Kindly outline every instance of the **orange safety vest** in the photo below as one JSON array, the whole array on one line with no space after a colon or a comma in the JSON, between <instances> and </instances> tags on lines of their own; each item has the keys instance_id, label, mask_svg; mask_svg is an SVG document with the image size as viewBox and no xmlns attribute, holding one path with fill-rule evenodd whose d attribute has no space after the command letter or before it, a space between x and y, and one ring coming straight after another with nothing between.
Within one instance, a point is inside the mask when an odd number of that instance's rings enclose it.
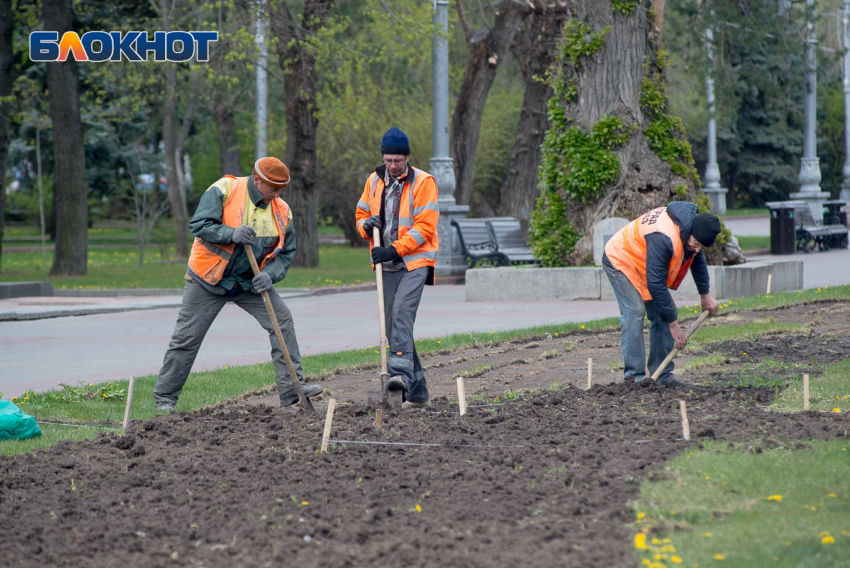
<instances>
[{"instance_id":1,"label":"orange safety vest","mask_svg":"<svg viewBox=\"0 0 850 568\"><path fill-rule=\"evenodd\" d=\"M436 265L439 248L439 241L437 227L439 218L438 193L436 183L432 175L422 170L409 166L413 172L412 180L405 182L400 198L398 240L393 243L384 243L388 246L393 245L408 270L428 266L432 267ZM371 215L380 215L384 185L384 179L373 172L367 180L363 192L356 209L356 222L359 233L370 241L370 251L373 245L372 235L367 235L363 229L363 224ZM408 210L403 209L405 203L409 204Z\"/></svg>"},{"instance_id":2,"label":"orange safety vest","mask_svg":"<svg viewBox=\"0 0 850 568\"><path fill-rule=\"evenodd\" d=\"M196 236L188 263L189 270L210 284L217 285L223 277L226 268L236 248L236 243L231 243L227 245L215 244ZM213 184L227 196L223 205L222 223L230 227L236 228L242 225L246 207L254 207L249 198L247 182L248 178L227 175ZM270 203L280 239L275 249L262 260L260 267L262 269L266 262L272 260L283 249L285 234L289 217L289 207L279 196Z\"/></svg>"},{"instance_id":3,"label":"orange safety vest","mask_svg":"<svg viewBox=\"0 0 850 568\"><path fill-rule=\"evenodd\" d=\"M612 265L626 276L639 292L644 302L652 300L646 280L646 263L647 253L646 236L652 233L661 232L669 237L673 245L674 252L668 267L667 287L676 290L693 262L693 256L683 263L684 255L684 246L680 236L679 227L667 213L665 206L648 212L619 230L606 244L605 253Z\"/></svg>"}]
</instances>

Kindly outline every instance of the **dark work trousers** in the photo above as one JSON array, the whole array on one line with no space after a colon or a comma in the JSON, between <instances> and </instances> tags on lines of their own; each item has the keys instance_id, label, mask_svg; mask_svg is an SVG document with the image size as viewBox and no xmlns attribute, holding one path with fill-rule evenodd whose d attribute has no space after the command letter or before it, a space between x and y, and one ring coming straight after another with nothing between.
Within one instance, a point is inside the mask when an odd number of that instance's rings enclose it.
<instances>
[{"instance_id":1,"label":"dark work trousers","mask_svg":"<svg viewBox=\"0 0 850 568\"><path fill-rule=\"evenodd\" d=\"M407 387L405 399L412 402L426 402L429 398L424 372L414 344L413 329L416 316L429 268L424 267L408 271L405 267L398 271L383 273L383 285L386 326L389 347L388 370L390 376L401 375Z\"/></svg>"},{"instance_id":2,"label":"dark work trousers","mask_svg":"<svg viewBox=\"0 0 850 568\"><path fill-rule=\"evenodd\" d=\"M262 295L244 291L233 296L218 295L210 292L197 282L193 280L186 283L176 325L154 388L155 403L176 403L190 372L205 335L220 311L227 302L233 302L254 317L269 334L277 388L281 399L290 397L294 389L287 368L284 356L279 347ZM296 339L294 325L290 311L276 291L272 289L269 294L283 336L299 381L303 382L303 376L300 353Z\"/></svg>"},{"instance_id":3,"label":"dark work trousers","mask_svg":"<svg viewBox=\"0 0 850 568\"><path fill-rule=\"evenodd\" d=\"M621 336L621 353L624 363L624 379L639 382L645 379L647 364L650 376L654 373L675 345L668 324L662 320L652 301L644 302L640 294L624 273L616 269L604 258L603 267L613 288L620 312ZM675 379L673 372L676 364L671 360L657 380L659 384L666 384ZM649 359L647 363L643 331L645 314L650 321L649 340Z\"/></svg>"}]
</instances>

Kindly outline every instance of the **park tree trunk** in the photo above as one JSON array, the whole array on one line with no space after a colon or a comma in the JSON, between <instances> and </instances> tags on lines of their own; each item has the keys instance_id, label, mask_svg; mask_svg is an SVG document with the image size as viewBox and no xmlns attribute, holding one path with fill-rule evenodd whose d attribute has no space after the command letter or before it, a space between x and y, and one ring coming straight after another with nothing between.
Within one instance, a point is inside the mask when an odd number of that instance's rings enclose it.
<instances>
[{"instance_id":1,"label":"park tree trunk","mask_svg":"<svg viewBox=\"0 0 850 568\"><path fill-rule=\"evenodd\" d=\"M2 258L2 243L4 231L6 202L5 187L5 176L10 136L9 132L10 124L9 118L11 109L11 102L5 99L10 95L14 79L13 74L13 64L14 60L12 46L13 22L12 0L0 0L0 262Z\"/></svg>"},{"instance_id":2,"label":"park tree trunk","mask_svg":"<svg viewBox=\"0 0 850 568\"><path fill-rule=\"evenodd\" d=\"M49 95L49 113L52 120L54 153L54 202L56 210L56 231L54 259L50 272L52 276L85 274L87 269L87 223L88 219L86 169L82 127L79 105L80 94L76 61L70 57L64 62L46 63ZM65 32L73 30L74 15L71 0L43 0L43 20L45 29L58 31L60 39Z\"/></svg>"},{"instance_id":3,"label":"park tree trunk","mask_svg":"<svg viewBox=\"0 0 850 568\"><path fill-rule=\"evenodd\" d=\"M241 172L238 143L234 121L233 108L232 103L222 98L218 91L214 91L213 98L213 111L217 126L217 134L221 161L222 175L231 175L236 176L249 175L250 172Z\"/></svg>"},{"instance_id":4,"label":"park tree trunk","mask_svg":"<svg viewBox=\"0 0 850 568\"><path fill-rule=\"evenodd\" d=\"M181 191L182 185L178 179L177 150L177 66L170 61L165 64L165 98L163 108L163 127L162 132L166 179L171 213L174 225L175 235L175 247L177 260L188 260L188 212L185 194ZM171 20L175 2L167 0L161 0L159 11L164 31L171 32Z\"/></svg>"},{"instance_id":5,"label":"park tree trunk","mask_svg":"<svg viewBox=\"0 0 850 568\"><path fill-rule=\"evenodd\" d=\"M274 6L271 21L271 29L278 38L277 48L280 65L285 74L284 95L286 103L286 163L289 168L291 180L282 196L292 208L298 244L292 266L310 267L318 265L318 234L317 144L316 137L318 122L316 115L316 61L306 43L327 24L328 15L334 4L333 0L305 0L301 19L297 21L286 2L280 1Z\"/></svg>"},{"instance_id":6,"label":"park tree trunk","mask_svg":"<svg viewBox=\"0 0 850 568\"><path fill-rule=\"evenodd\" d=\"M252 172L242 170L234 114L234 109L239 107L238 102L246 97L246 92L255 85L242 81L233 84L232 79L244 72L244 61L228 57L234 52L238 52L240 48L235 41L244 25L245 19L253 19L253 11L246 11L236 6L230 8L218 2L215 11L220 32L219 39L212 51L209 64L213 71L206 87L211 91L211 110L216 124L222 175L245 176Z\"/></svg>"},{"instance_id":7,"label":"park tree trunk","mask_svg":"<svg viewBox=\"0 0 850 568\"><path fill-rule=\"evenodd\" d=\"M548 5L541 0L536 3L533 10L526 16L510 49L521 69L525 87L516 137L508 162L508 167L501 193L500 215L518 218L526 235L530 219L538 194L537 172L540 165L540 148L549 125L547 106L552 94L552 87L541 79L555 59L562 25L567 14L567 8L560 4Z\"/></svg>"},{"instance_id":8,"label":"park tree trunk","mask_svg":"<svg viewBox=\"0 0 850 568\"><path fill-rule=\"evenodd\" d=\"M696 185L698 178L680 120L670 115L667 102L665 70L667 59L661 50L656 25L648 16L657 0L640 0L631 12L625 13L613 8L611 0L580 0L574 4L572 16L564 25L563 42L575 44L578 51L590 45L592 37L602 37L601 45L579 53L575 58L563 57L560 62L561 81L559 90L564 114L559 133L571 133L575 127L590 135L602 119L617 118L628 130L624 142L611 144L608 148L619 159L619 174L615 180L595 190L582 188L586 193L566 192L567 217L580 236L570 256L571 264L587 264L592 257L593 227L599 221L616 215L631 220L646 211L674 200L697 201ZM570 175L588 165L581 160L570 161L569 152L558 157L562 171ZM554 140L559 131L550 129L547 140ZM588 147L572 147L572 151L584 151Z\"/></svg>"},{"instance_id":9,"label":"park tree trunk","mask_svg":"<svg viewBox=\"0 0 850 568\"><path fill-rule=\"evenodd\" d=\"M480 132L481 119L488 95L498 68L516 33L519 23L529 6L516 0L503 0L492 24L472 33L460 1L456 3L458 14L466 36L468 52L467 65L452 116L451 127L451 153L454 160L456 183L455 198L459 204L470 204L477 146Z\"/></svg>"},{"instance_id":10,"label":"park tree trunk","mask_svg":"<svg viewBox=\"0 0 850 568\"><path fill-rule=\"evenodd\" d=\"M180 129L176 136L175 145L175 164L179 191L183 204L187 203L188 190L183 163L186 143L192 128L194 118L194 114L199 94L199 84L200 78L196 69L192 71L191 91L188 103L184 113ZM188 222L188 205L186 210L187 224Z\"/></svg>"}]
</instances>

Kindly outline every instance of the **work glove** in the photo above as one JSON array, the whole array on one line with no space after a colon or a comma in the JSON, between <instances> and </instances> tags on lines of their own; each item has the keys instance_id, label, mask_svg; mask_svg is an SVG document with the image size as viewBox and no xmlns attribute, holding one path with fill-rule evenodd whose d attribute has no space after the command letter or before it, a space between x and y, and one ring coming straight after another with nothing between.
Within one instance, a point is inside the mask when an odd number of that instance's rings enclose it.
<instances>
[{"instance_id":1,"label":"work glove","mask_svg":"<svg viewBox=\"0 0 850 568\"><path fill-rule=\"evenodd\" d=\"M272 278L267 272L261 272L252 279L252 284L254 289L256 293L260 294L264 292L270 291L273 287Z\"/></svg>"},{"instance_id":2,"label":"work glove","mask_svg":"<svg viewBox=\"0 0 850 568\"><path fill-rule=\"evenodd\" d=\"M373 215L364 222L363 228L369 239L372 235L372 229L375 227L381 228L381 223L379 215Z\"/></svg>"},{"instance_id":3,"label":"work glove","mask_svg":"<svg viewBox=\"0 0 850 568\"><path fill-rule=\"evenodd\" d=\"M255 229L245 225L243 225L236 228L233 233L232 238L233 243L254 245Z\"/></svg>"},{"instance_id":4,"label":"work glove","mask_svg":"<svg viewBox=\"0 0 850 568\"><path fill-rule=\"evenodd\" d=\"M398 258L399 256L396 250L392 245L387 247L373 247L371 253L372 262L375 264L392 261Z\"/></svg>"}]
</instances>

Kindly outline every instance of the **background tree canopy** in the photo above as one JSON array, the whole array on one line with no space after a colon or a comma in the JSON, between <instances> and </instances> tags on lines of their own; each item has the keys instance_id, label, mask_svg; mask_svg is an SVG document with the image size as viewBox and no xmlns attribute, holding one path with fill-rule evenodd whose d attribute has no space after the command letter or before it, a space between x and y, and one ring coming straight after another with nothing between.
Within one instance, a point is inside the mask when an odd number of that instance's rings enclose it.
<instances>
[{"instance_id":1,"label":"background tree canopy","mask_svg":"<svg viewBox=\"0 0 850 568\"><path fill-rule=\"evenodd\" d=\"M267 17L269 115L267 153L291 160L299 181L291 194L303 265L316 264L317 225L337 225L351 244L364 245L354 229L353 209L368 173L380 162L380 138L394 124L410 136L413 164L426 169L431 152L431 2L419 0L265 0L249 0L88 3L65 0L0 0L0 162L6 191L0 193L0 233L5 220L38 219L36 132L39 136L49 233L73 255L86 248L78 225L115 217L137 221L142 248L152 222L164 213L173 217L178 257L184 256L189 237L181 230L205 189L223 174L247 175L255 159L255 23L258 12ZM673 198L695 199L706 156L705 29L713 24L720 170L730 206L757 206L796 191L803 132L805 3L768 0L725 2L706 0L586 0L570 3L458 0L450 8L450 102L454 124L470 124L453 133L453 155L462 184L456 196L476 216L504 214L518 216L535 241L555 248L544 254L555 263L582 263L587 256L586 236L594 221L604 216L638 214L641 207ZM170 63L144 62L77 63L78 105L82 134L83 178L73 182L70 150L59 151L59 126L52 117L47 71L58 64L33 63L28 57L30 31L46 29L44 6L63 8L73 31L217 30L220 35L207 62ZM817 5L819 41L818 147L825 191L838 192L844 159L840 0L820 0ZM591 83L614 59L624 40L644 55L633 64L634 98L618 107ZM57 206L54 191L62 182L81 189L84 216ZM663 35L652 29L657 4L664 5ZM66 272L79 269L79 262L57 266ZM644 166L642 176L633 176L635 162ZM63 219L70 232L55 234Z\"/></svg>"}]
</instances>

